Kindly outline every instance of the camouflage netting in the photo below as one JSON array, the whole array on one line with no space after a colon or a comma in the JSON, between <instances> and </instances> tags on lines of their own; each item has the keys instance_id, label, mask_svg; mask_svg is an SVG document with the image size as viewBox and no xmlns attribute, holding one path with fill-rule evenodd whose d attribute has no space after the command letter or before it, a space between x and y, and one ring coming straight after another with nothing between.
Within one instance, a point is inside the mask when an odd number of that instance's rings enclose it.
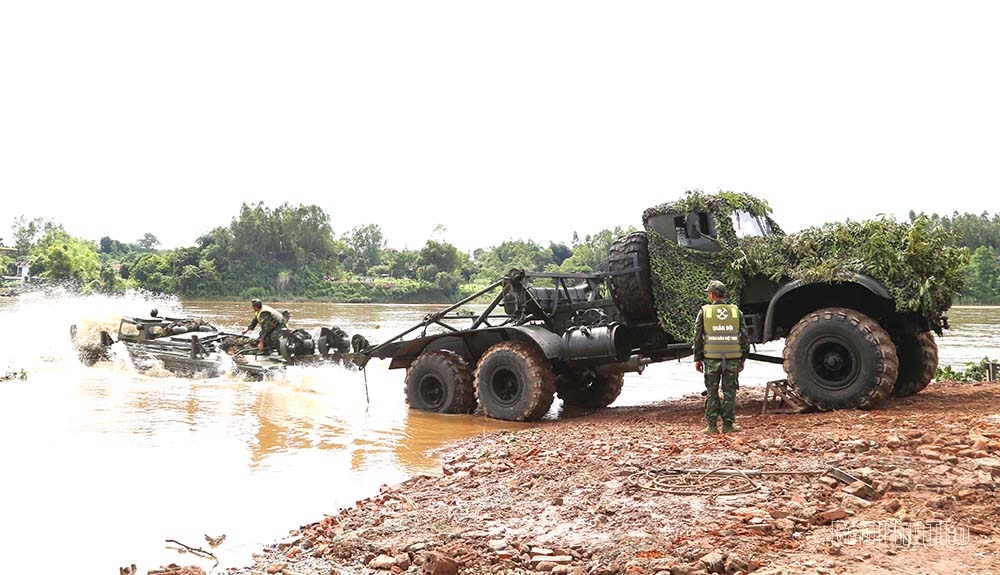
<instances>
[{"instance_id":1,"label":"camouflage netting","mask_svg":"<svg viewBox=\"0 0 1000 575\"><path fill-rule=\"evenodd\" d=\"M653 292L661 326L673 338L683 341L690 338L696 313L705 302L705 287L711 279L721 279L730 289L730 303L738 303L739 294L748 277L763 276L780 283L798 279L817 282L832 282L853 272L869 275L885 285L894 299L898 310L920 313L935 326L963 286L963 268L969 259L968 251L958 246L956 235L940 227L932 226L927 218L919 217L909 224L883 217L861 222L831 223L786 236L770 218L771 210L767 203L750 195L727 192L711 195L689 190L681 200L647 209L642 217L648 235ZM772 236L738 239L729 217L716 217L716 232L722 251L706 252L684 247L654 231L648 224L650 217L668 213L684 214L701 211L723 216L738 211L746 211L766 221L771 227Z\"/></svg>"},{"instance_id":2,"label":"camouflage netting","mask_svg":"<svg viewBox=\"0 0 1000 575\"><path fill-rule=\"evenodd\" d=\"M705 288L709 281L723 275L711 273L707 270L726 268L725 255L700 252L681 247L654 232L649 230L649 248L653 295L660 325L671 338L677 341L688 341L691 337L694 320L700 307L706 303ZM731 295L736 295L733 282L723 276L722 280L729 288ZM730 303L738 303L736 298L730 296Z\"/></svg>"}]
</instances>

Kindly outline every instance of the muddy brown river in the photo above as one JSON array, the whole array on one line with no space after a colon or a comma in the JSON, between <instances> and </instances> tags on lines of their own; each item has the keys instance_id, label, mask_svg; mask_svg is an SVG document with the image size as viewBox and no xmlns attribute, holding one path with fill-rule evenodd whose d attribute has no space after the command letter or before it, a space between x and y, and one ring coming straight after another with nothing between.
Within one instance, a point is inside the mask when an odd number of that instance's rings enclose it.
<instances>
[{"instance_id":1,"label":"muddy brown river","mask_svg":"<svg viewBox=\"0 0 1000 575\"><path fill-rule=\"evenodd\" d=\"M82 338L96 341L100 328L115 331L121 315L145 315L155 306L164 315L202 316L220 328L239 332L252 315L247 302L199 302L147 297L79 297L56 292L0 299L0 370L26 372L26 381L0 381L0 538L5 572L113 574L119 566L137 563L141 572L170 563L197 564L210 571L215 561L181 553L167 539L210 550L220 559L217 569L251 563L251 553L300 526L378 492L379 485L397 482L413 474L438 472L432 451L455 439L500 429L515 429L524 425L471 416L441 416L407 410L401 370L387 370L388 361L373 360L364 373L333 366L293 368L270 381L250 382L235 378L187 379L164 373L137 373L126 357L89 368L77 361L68 337L70 325L77 325ZM440 306L364 305L277 302L272 306L293 311L292 326L313 330L334 324L377 343L398 334ZM968 362L1000 355L1000 307L964 307L951 310L952 329L939 342L942 363L961 369ZM641 374L629 374L616 406L645 404L700 391L700 379L689 360L651 365ZM760 385L783 376L779 365L750 362L741 379L744 385ZM757 353L780 355L782 341L758 347ZM221 546L209 549L205 536L227 535ZM546 418L561 417L558 399Z\"/></svg>"}]
</instances>

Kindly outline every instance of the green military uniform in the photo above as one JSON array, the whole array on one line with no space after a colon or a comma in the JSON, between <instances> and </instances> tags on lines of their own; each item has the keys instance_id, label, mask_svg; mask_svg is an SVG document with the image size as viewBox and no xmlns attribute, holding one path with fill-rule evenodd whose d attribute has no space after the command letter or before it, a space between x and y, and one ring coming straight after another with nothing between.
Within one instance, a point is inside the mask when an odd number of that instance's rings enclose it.
<instances>
[{"instance_id":1,"label":"green military uniform","mask_svg":"<svg viewBox=\"0 0 1000 575\"><path fill-rule=\"evenodd\" d=\"M716 292L716 302L702 307L696 319L693 340L694 360L703 362L706 389L705 416L710 429L714 428L719 417L723 420L724 429L732 429L735 421L735 405L740 365L747 358L750 349L748 332L744 317L737 306L725 303L725 287L719 282L711 282L710 287L721 291L721 296ZM720 382L722 390L721 403L719 395Z\"/></svg>"},{"instance_id":2,"label":"green military uniform","mask_svg":"<svg viewBox=\"0 0 1000 575\"><path fill-rule=\"evenodd\" d=\"M249 325L247 329L249 331L260 325L260 336L259 340L264 342L265 349L277 349L279 335L284 323L281 314L269 305L261 305L261 308L256 313Z\"/></svg>"}]
</instances>

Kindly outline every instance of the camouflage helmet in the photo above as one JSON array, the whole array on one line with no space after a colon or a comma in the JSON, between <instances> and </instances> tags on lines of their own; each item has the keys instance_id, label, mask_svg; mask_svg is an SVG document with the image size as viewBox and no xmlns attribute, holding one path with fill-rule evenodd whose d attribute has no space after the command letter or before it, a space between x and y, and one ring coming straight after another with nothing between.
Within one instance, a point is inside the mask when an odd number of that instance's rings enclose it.
<instances>
[{"instance_id":1,"label":"camouflage helmet","mask_svg":"<svg viewBox=\"0 0 1000 575\"><path fill-rule=\"evenodd\" d=\"M262 307L262 301L259 299L255 298L250 301L252 307Z\"/></svg>"},{"instance_id":2,"label":"camouflage helmet","mask_svg":"<svg viewBox=\"0 0 1000 575\"><path fill-rule=\"evenodd\" d=\"M716 295L718 297L725 298L727 295L727 289L725 285L721 281L715 280L711 280L708 284L706 288L706 292Z\"/></svg>"}]
</instances>

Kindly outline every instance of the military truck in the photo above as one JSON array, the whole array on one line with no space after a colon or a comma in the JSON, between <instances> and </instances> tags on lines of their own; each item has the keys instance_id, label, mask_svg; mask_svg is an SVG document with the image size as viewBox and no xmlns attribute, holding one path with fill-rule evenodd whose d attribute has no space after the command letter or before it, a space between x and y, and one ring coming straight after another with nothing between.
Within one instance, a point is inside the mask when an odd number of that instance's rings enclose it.
<instances>
[{"instance_id":1,"label":"military truck","mask_svg":"<svg viewBox=\"0 0 1000 575\"><path fill-rule=\"evenodd\" d=\"M691 355L692 322L705 299L705 287L711 279L721 279L730 287L730 303L738 304L746 319L752 344L785 339L782 357L751 354L751 359L783 364L791 389L810 405L822 410L874 407L891 395L908 397L929 385L938 366L935 336L947 328L946 310L962 286L962 269L968 256L948 231L931 226L925 217L903 224L887 218L827 225L788 236L772 219L770 206L749 194L688 192L679 200L645 210L642 230L618 238L611 247L605 272L589 274L540 273L514 269L483 290L434 314L386 342L363 350L364 356L391 359L390 368L406 368L405 393L411 408L444 413L470 413L478 408L490 417L507 420L538 420L547 413L556 395L568 406L601 407L610 405L620 393L626 372L641 371L647 364ZM464 304L494 296L481 313L462 312ZM419 329L419 337L404 339Z\"/></svg>"}]
</instances>

